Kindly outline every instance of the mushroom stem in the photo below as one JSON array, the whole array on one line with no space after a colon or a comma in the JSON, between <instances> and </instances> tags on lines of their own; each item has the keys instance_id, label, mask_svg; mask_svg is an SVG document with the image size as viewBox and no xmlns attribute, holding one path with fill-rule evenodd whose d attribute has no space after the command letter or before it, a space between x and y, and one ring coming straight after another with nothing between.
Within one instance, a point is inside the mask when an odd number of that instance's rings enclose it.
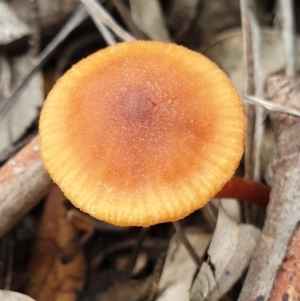
<instances>
[{"instance_id":1,"label":"mushroom stem","mask_svg":"<svg viewBox=\"0 0 300 301\"><path fill-rule=\"evenodd\" d=\"M230 181L225 184L223 188L219 191L216 197L229 198L235 198L257 205L264 208L267 206L269 200L270 188L266 185L241 178L233 177Z\"/></svg>"}]
</instances>

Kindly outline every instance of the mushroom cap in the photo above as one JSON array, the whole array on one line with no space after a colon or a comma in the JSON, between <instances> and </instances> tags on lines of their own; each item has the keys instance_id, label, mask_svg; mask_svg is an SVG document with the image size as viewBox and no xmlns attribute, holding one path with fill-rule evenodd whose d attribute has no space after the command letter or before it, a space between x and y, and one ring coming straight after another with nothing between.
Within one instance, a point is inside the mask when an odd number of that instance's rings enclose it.
<instances>
[{"instance_id":1,"label":"mushroom cap","mask_svg":"<svg viewBox=\"0 0 300 301\"><path fill-rule=\"evenodd\" d=\"M225 184L233 175L242 156L244 143L245 120L242 103L230 80L215 64L200 54L177 45L146 41L122 43L101 50L75 64L56 84L47 97L41 114L39 127L41 146L41 156L45 166L53 180L76 207L98 219L122 226L144 226L181 219L207 203Z\"/></svg>"}]
</instances>

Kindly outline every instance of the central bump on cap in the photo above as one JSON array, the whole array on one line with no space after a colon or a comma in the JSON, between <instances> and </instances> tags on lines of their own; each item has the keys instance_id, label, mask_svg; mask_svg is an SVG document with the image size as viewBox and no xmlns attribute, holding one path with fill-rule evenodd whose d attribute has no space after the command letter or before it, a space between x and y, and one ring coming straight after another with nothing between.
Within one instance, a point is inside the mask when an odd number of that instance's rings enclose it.
<instances>
[{"instance_id":1,"label":"central bump on cap","mask_svg":"<svg viewBox=\"0 0 300 301\"><path fill-rule=\"evenodd\" d=\"M50 175L73 204L94 217L114 224L126 226L132 225L143 226L180 219L206 204L223 186L232 177L242 155L245 124L242 104L228 77L213 63L201 55L178 45L141 41L130 43L121 43L97 52L73 66L57 83L49 94L42 111L40 121L41 154L44 164Z\"/></svg>"},{"instance_id":2,"label":"central bump on cap","mask_svg":"<svg viewBox=\"0 0 300 301\"><path fill-rule=\"evenodd\" d=\"M135 122L140 123L146 123L152 117L154 108L156 106L155 102L151 98L154 96L144 91L140 88L132 88L122 94L120 98L120 103L117 109L117 115L118 113L129 122L134 124Z\"/></svg>"}]
</instances>

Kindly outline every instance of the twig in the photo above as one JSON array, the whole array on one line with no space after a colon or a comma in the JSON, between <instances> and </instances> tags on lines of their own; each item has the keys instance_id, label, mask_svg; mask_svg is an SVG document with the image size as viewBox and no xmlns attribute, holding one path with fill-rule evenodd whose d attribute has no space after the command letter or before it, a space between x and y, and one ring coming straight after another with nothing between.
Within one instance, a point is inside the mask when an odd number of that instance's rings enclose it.
<instances>
[{"instance_id":1,"label":"twig","mask_svg":"<svg viewBox=\"0 0 300 301\"><path fill-rule=\"evenodd\" d=\"M259 24L253 10L251 10L250 19L251 30L252 34L253 54L254 81L255 89L254 95L257 97L263 97L264 93L264 80L262 72L263 68L262 69L261 41L261 32ZM253 156L252 160L253 164L252 168L253 172L253 180L257 181L261 181L261 154L265 129L265 120L266 114L264 109L260 107L255 107L255 122L254 126L253 149Z\"/></svg>"},{"instance_id":2,"label":"twig","mask_svg":"<svg viewBox=\"0 0 300 301\"><path fill-rule=\"evenodd\" d=\"M296 117L300 118L300 108L299 110L293 109L281 104L276 103L256 97L247 95L243 95L242 98L243 101L249 104L262 107L267 110L271 112L277 112L282 113Z\"/></svg>"},{"instance_id":3,"label":"twig","mask_svg":"<svg viewBox=\"0 0 300 301\"><path fill-rule=\"evenodd\" d=\"M95 0L81 0L81 1L86 7L91 15L95 18L99 18L99 20L114 32L118 37L124 41L134 41L135 39L125 30L118 25L110 15L103 7L102 5Z\"/></svg>"},{"instance_id":4,"label":"twig","mask_svg":"<svg viewBox=\"0 0 300 301\"><path fill-rule=\"evenodd\" d=\"M83 20L87 18L87 14L83 6L80 6L74 13L62 29L41 53L37 56L34 64L29 72L23 80L16 87L12 92L12 94L7 98L3 99L1 108L0 109L0 116L6 116L12 108L16 103L20 94L26 86L29 81L32 77L45 63L49 58L58 45L69 35L69 33L73 31L77 26L81 24ZM0 122L4 120L4 118L0 118Z\"/></svg>"},{"instance_id":5,"label":"twig","mask_svg":"<svg viewBox=\"0 0 300 301\"><path fill-rule=\"evenodd\" d=\"M154 301L156 297L158 290L158 288L160 277L162 273L166 256L166 252L161 252L158 258L157 259L153 272L151 276L150 286L150 290L147 301Z\"/></svg>"},{"instance_id":6,"label":"twig","mask_svg":"<svg viewBox=\"0 0 300 301\"><path fill-rule=\"evenodd\" d=\"M112 34L109 30L105 25L102 20L103 19L96 16L93 11L88 4L86 7L95 25L98 29L98 30L101 34L108 45L112 46L113 45L117 42Z\"/></svg>"},{"instance_id":7,"label":"twig","mask_svg":"<svg viewBox=\"0 0 300 301\"><path fill-rule=\"evenodd\" d=\"M250 13L249 0L240 0L241 14L242 24L243 46L244 73L243 75L245 80L244 81L245 85L243 89L243 94L252 95L254 94L253 64L253 59L252 38L250 22ZM252 179L252 152L253 146L254 114L254 109L246 104L245 108L245 112L247 120L247 125L245 143L245 179Z\"/></svg>"},{"instance_id":8,"label":"twig","mask_svg":"<svg viewBox=\"0 0 300 301\"><path fill-rule=\"evenodd\" d=\"M272 112L271 117L275 134L276 148L274 154L274 162L273 166L274 174L274 184L268 208L267 215L261 237L252 261L240 296L239 301L270 300L274 287L280 284L276 282L276 275L283 263L287 251L288 245L300 219L300 165L299 156L300 142L299 138L300 124L300 120L296 118ZM289 78L281 76L273 76L268 80L267 89L274 102L287 105L291 107L300 109L300 92L294 81Z\"/></svg>"},{"instance_id":9,"label":"twig","mask_svg":"<svg viewBox=\"0 0 300 301\"><path fill-rule=\"evenodd\" d=\"M26 213L40 201L46 194L52 182L48 174L43 167L39 154L39 145L38 138L36 137L14 157L7 162L0 170L0 234L0 238Z\"/></svg>"},{"instance_id":10,"label":"twig","mask_svg":"<svg viewBox=\"0 0 300 301\"><path fill-rule=\"evenodd\" d=\"M137 39L144 40L147 38L146 36L138 27L133 21L131 15L131 13L127 6L125 4L123 0L112 0L112 2L118 11L123 21L126 25L130 31Z\"/></svg>"},{"instance_id":11,"label":"twig","mask_svg":"<svg viewBox=\"0 0 300 301\"><path fill-rule=\"evenodd\" d=\"M293 0L279 0L280 13L282 14L282 18L283 28L282 33L284 49L285 56L287 64L286 67L286 74L291 77L294 78L296 74L296 70L295 49L295 24L294 19Z\"/></svg>"},{"instance_id":12,"label":"twig","mask_svg":"<svg viewBox=\"0 0 300 301\"><path fill-rule=\"evenodd\" d=\"M129 277L131 277L132 272L134 268L138 254L141 248L142 244L146 237L149 231L149 228L141 228L135 245L131 253L131 255L128 264L126 268L125 274Z\"/></svg>"},{"instance_id":13,"label":"twig","mask_svg":"<svg viewBox=\"0 0 300 301\"><path fill-rule=\"evenodd\" d=\"M116 40L112 34L105 26L102 22L102 21L98 19L92 15L91 16L95 24L99 31L102 35L107 44L111 46L116 44L117 42Z\"/></svg>"}]
</instances>

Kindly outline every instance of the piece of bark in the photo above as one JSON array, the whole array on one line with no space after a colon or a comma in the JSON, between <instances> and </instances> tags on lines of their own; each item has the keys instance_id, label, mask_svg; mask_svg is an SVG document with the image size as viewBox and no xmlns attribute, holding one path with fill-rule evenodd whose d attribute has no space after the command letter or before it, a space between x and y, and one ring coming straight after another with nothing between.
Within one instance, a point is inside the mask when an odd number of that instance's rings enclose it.
<instances>
[{"instance_id":1,"label":"piece of bark","mask_svg":"<svg viewBox=\"0 0 300 301\"><path fill-rule=\"evenodd\" d=\"M19 219L38 203L46 194L52 182L52 181L43 166L39 154L39 144L38 137L36 137L15 156L6 163L0 170L0 237L4 235Z\"/></svg>"},{"instance_id":2,"label":"piece of bark","mask_svg":"<svg viewBox=\"0 0 300 301\"><path fill-rule=\"evenodd\" d=\"M300 119L279 113L272 113L271 117L275 135L275 146L273 166L274 174L274 182L267 214L262 234L252 261L238 301L259 301L270 300L273 293L273 289L278 285L277 274L282 266L288 251L288 246L293 234L300 219L300 162L299 158L300 142L299 136L300 128ZM267 90L270 97L274 102L282 104L294 109L300 109L300 91L293 80L280 75L270 77L267 82ZM285 300L282 294L282 300Z\"/></svg>"},{"instance_id":3,"label":"piece of bark","mask_svg":"<svg viewBox=\"0 0 300 301\"><path fill-rule=\"evenodd\" d=\"M293 235L290 246L280 270L279 271L276 278L276 284L274 288L272 296L270 301L285 300L300 300L300 271L299 267L300 253L300 229L298 224L297 229Z\"/></svg>"}]
</instances>

